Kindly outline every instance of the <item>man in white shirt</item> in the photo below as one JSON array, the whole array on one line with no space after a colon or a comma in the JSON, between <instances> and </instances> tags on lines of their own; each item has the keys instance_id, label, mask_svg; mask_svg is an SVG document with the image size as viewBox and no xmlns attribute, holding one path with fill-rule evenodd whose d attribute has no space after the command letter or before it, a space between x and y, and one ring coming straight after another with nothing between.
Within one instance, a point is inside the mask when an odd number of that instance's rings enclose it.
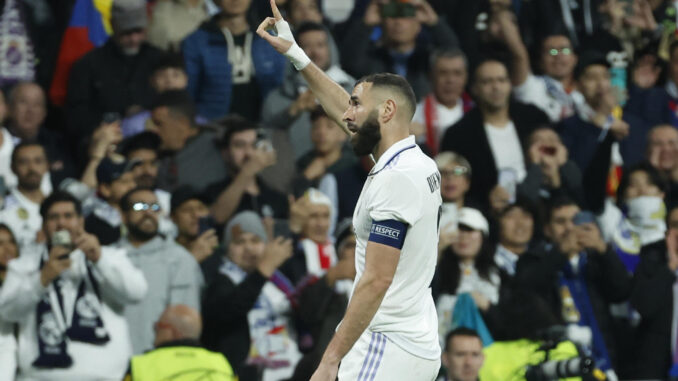
<instances>
[{"instance_id":1,"label":"man in white shirt","mask_svg":"<svg viewBox=\"0 0 678 381\"><path fill-rule=\"evenodd\" d=\"M307 57L295 42L288 25L282 18L272 0L274 18L267 18L256 32L279 52L284 54L302 74L327 114L349 132L355 153L361 156L372 154L377 162L365 183L353 219L356 235L356 279L347 311L311 380L318 381L351 380L434 380L439 370L441 352L437 336L437 317L429 286L436 267L439 211L442 202L440 192L440 175L434 162L417 147L413 136L409 136L409 128L416 106L414 92L404 78L391 74L376 74L365 77L357 83L351 95L333 81ZM274 27L279 36L272 36L267 30Z\"/></svg>"},{"instance_id":2,"label":"man in white shirt","mask_svg":"<svg viewBox=\"0 0 678 381\"><path fill-rule=\"evenodd\" d=\"M509 49L512 57L512 70L511 77L514 88L513 92L517 100L537 106L548 115L551 122L556 123L563 119L574 115L575 107L583 102L583 98L575 89L574 70L578 60L569 37L563 34L555 34L544 37L541 42L540 59L541 68L545 75L535 77L530 66L530 57L521 37L513 12L508 8L499 12L495 19L498 25L496 36L502 39Z\"/></svg>"},{"instance_id":3,"label":"man in white shirt","mask_svg":"<svg viewBox=\"0 0 678 381\"><path fill-rule=\"evenodd\" d=\"M12 156L12 170L17 178L17 187L10 190L10 195L6 198L4 208L0 213L0 222L7 224L12 230L21 248L37 241L38 233L41 229L42 221L39 210L42 202L47 195L41 190L41 181L48 172L48 162L46 152L41 144L29 142L22 142L15 147Z\"/></svg>"},{"instance_id":4,"label":"man in white shirt","mask_svg":"<svg viewBox=\"0 0 678 381\"><path fill-rule=\"evenodd\" d=\"M474 105L469 95L464 92L467 82L467 71L468 65L466 56L459 48L435 51L431 58L431 79L433 92L424 98L417 106L412 123L412 132L417 138L418 143L425 143L433 155L437 155L439 144L447 128L459 121L463 116Z\"/></svg>"},{"instance_id":5,"label":"man in white shirt","mask_svg":"<svg viewBox=\"0 0 678 381\"><path fill-rule=\"evenodd\" d=\"M147 290L147 285L142 273L131 264L124 250L100 246L96 237L84 231L84 221L78 201L66 192L55 192L42 203L43 231L48 239L49 245L34 245L23 251L18 259L10 262L8 272L0 293L0 320L18 323L18 350L19 380L121 380L132 352L128 326L122 314L125 305L141 301Z\"/></svg>"}]
</instances>

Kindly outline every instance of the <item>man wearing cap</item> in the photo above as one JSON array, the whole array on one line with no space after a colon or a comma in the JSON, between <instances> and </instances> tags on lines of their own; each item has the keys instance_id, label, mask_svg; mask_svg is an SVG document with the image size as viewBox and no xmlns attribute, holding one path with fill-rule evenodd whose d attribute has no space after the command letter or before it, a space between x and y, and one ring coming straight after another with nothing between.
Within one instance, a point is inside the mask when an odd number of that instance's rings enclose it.
<instances>
[{"instance_id":1,"label":"man wearing cap","mask_svg":"<svg viewBox=\"0 0 678 381\"><path fill-rule=\"evenodd\" d=\"M221 263L214 270L218 273L214 281L206 290L203 305L204 330L202 339L208 349L221 352L229 361L241 380L257 380L258 364L264 381L274 381L288 379L301 355L289 330L291 306L288 296L293 292L292 284L278 269L292 254L292 242L279 237L269 242L261 218L254 212L247 211L237 214L227 225L224 233L227 255L221 258Z\"/></svg>"},{"instance_id":2,"label":"man wearing cap","mask_svg":"<svg viewBox=\"0 0 678 381\"><path fill-rule=\"evenodd\" d=\"M68 129L72 137L80 140L90 135L106 113L117 113L119 118L132 115L147 106L153 94L149 78L156 61L161 57L162 52L146 43L147 13L145 0L114 0L111 13L112 36L104 45L91 51L73 65L68 83L67 104Z\"/></svg>"},{"instance_id":3,"label":"man wearing cap","mask_svg":"<svg viewBox=\"0 0 678 381\"><path fill-rule=\"evenodd\" d=\"M182 186L172 194L172 207L171 217L177 228L178 232L176 242L182 246L192 254L199 263L203 264L208 257L213 254L219 243L213 220L209 215L209 208L203 196L198 193L190 186ZM206 279L206 284L210 283L211 279Z\"/></svg>"},{"instance_id":4,"label":"man wearing cap","mask_svg":"<svg viewBox=\"0 0 678 381\"><path fill-rule=\"evenodd\" d=\"M49 194L44 193L41 187L41 181L48 172L48 160L43 146L36 142L22 142L15 147L12 155L11 164L12 170L17 178L17 187L10 190L10 195L5 199L4 209L0 211L0 222L8 225L12 230L20 247L35 243L38 239L38 233L41 229L42 221L39 211L40 205Z\"/></svg>"},{"instance_id":5,"label":"man wearing cap","mask_svg":"<svg viewBox=\"0 0 678 381\"><path fill-rule=\"evenodd\" d=\"M163 238L158 233L160 206L154 192L146 188L136 188L127 193L120 202L123 221L129 233L117 242L116 246L126 249L131 262L144 273L149 286L149 292L141 302L125 309L125 315L130 326L133 354L139 354L153 348L153 326L167 306L174 304L185 304L197 310L200 310L200 292L203 285L203 278L199 267L193 256L177 243Z\"/></svg>"},{"instance_id":6,"label":"man wearing cap","mask_svg":"<svg viewBox=\"0 0 678 381\"><path fill-rule=\"evenodd\" d=\"M97 183L96 194L83 202L88 205L85 222L85 229L98 237L102 244L109 245L119 240L121 236L121 225L122 225L119 202L126 193L135 188L136 185L132 171L137 162L127 162L121 159L117 161L107 156L100 163L96 171Z\"/></svg>"}]
</instances>

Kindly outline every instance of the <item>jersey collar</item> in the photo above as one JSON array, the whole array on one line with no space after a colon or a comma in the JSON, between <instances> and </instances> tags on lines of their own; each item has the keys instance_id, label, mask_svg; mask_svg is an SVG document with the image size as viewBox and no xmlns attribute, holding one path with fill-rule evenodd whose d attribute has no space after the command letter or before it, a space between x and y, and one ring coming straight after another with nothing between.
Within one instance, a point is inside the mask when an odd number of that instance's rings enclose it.
<instances>
[{"instance_id":1,"label":"jersey collar","mask_svg":"<svg viewBox=\"0 0 678 381\"><path fill-rule=\"evenodd\" d=\"M387 149L384 153L379 159L374 167L370 172L369 176L375 175L382 170L392 163L395 158L402 152L416 147L415 138L413 134L408 137L397 142Z\"/></svg>"}]
</instances>

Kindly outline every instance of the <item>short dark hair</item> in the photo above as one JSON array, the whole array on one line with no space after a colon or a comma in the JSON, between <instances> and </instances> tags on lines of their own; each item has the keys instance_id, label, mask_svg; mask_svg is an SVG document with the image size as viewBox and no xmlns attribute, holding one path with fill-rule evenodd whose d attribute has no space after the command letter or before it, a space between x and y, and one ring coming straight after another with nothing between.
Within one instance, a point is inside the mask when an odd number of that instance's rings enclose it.
<instances>
[{"instance_id":1,"label":"short dark hair","mask_svg":"<svg viewBox=\"0 0 678 381\"><path fill-rule=\"evenodd\" d=\"M11 167L13 168L16 163L17 157L20 151L24 149L24 148L37 146L43 149L43 151L46 156L46 150L42 144L35 140L26 140L22 141L14 147L11 156Z\"/></svg>"},{"instance_id":2,"label":"short dark hair","mask_svg":"<svg viewBox=\"0 0 678 381\"><path fill-rule=\"evenodd\" d=\"M563 32L552 32L542 36L539 40L539 44L537 45L540 50L539 53L543 52L544 46L544 45L547 39L555 37L563 37L567 38L574 53L574 45L570 37L567 33Z\"/></svg>"},{"instance_id":3,"label":"short dark hair","mask_svg":"<svg viewBox=\"0 0 678 381\"><path fill-rule=\"evenodd\" d=\"M249 130L258 130L258 125L248 119L237 114L231 114L215 122L215 124L222 128L223 134L218 143L219 148L228 148L230 144L231 139L234 134Z\"/></svg>"},{"instance_id":4,"label":"short dark hair","mask_svg":"<svg viewBox=\"0 0 678 381\"><path fill-rule=\"evenodd\" d=\"M328 117L327 113L325 111L322 107L323 106L317 106L312 110L310 114L310 118L311 122L313 122L318 119L322 117Z\"/></svg>"},{"instance_id":5,"label":"short dark hair","mask_svg":"<svg viewBox=\"0 0 678 381\"><path fill-rule=\"evenodd\" d=\"M410 120L413 116L417 105L416 97L412 88L405 78L399 75L390 73L377 73L365 76L359 79L355 84L356 86L362 83L372 83L373 88L386 88L398 92L403 97L406 102L406 107L408 108Z\"/></svg>"},{"instance_id":6,"label":"short dark hair","mask_svg":"<svg viewBox=\"0 0 678 381\"><path fill-rule=\"evenodd\" d=\"M125 211L125 212L130 210L132 205L131 204L130 200L133 195L139 192L143 191L147 191L155 194L154 190L152 188L146 187L137 187L129 191L121 198L120 202L120 206L121 210Z\"/></svg>"},{"instance_id":7,"label":"short dark hair","mask_svg":"<svg viewBox=\"0 0 678 381\"><path fill-rule=\"evenodd\" d=\"M185 63L183 58L181 54L177 53L166 53L160 58L156 61L152 68L152 73L155 74L159 71L172 68L181 70L185 72Z\"/></svg>"},{"instance_id":8,"label":"short dark hair","mask_svg":"<svg viewBox=\"0 0 678 381\"><path fill-rule=\"evenodd\" d=\"M575 206L580 207L580 205L572 198L566 195L562 195L551 200L547 207L545 221L548 225L550 222L554 212L558 209L568 206Z\"/></svg>"},{"instance_id":9,"label":"short dark hair","mask_svg":"<svg viewBox=\"0 0 678 381\"><path fill-rule=\"evenodd\" d=\"M193 127L197 112L195 104L186 90L168 90L156 95L152 102L151 109L155 109L161 107L167 107L173 115L183 117L189 120Z\"/></svg>"},{"instance_id":10,"label":"short dark hair","mask_svg":"<svg viewBox=\"0 0 678 381\"><path fill-rule=\"evenodd\" d=\"M502 65L506 70L508 75L510 75L509 70L509 66L503 61L497 58L493 57L482 58L475 66L475 69L470 73L471 77L470 83L473 85L475 84L478 78L478 72L481 67L489 63L497 63Z\"/></svg>"},{"instance_id":11,"label":"short dark hair","mask_svg":"<svg viewBox=\"0 0 678 381\"><path fill-rule=\"evenodd\" d=\"M463 336L470 337L474 337L481 341L482 344L482 339L478 333L474 330L469 328L463 327L458 327L447 334L445 338L445 351L448 352L451 348L451 342L453 338Z\"/></svg>"},{"instance_id":12,"label":"short dark hair","mask_svg":"<svg viewBox=\"0 0 678 381\"><path fill-rule=\"evenodd\" d=\"M82 209L80 201L68 192L60 190L57 190L49 195L42 203L40 207L40 214L43 220L46 220L47 215L54 204L61 202L67 202L72 203L76 212L77 216L82 216Z\"/></svg>"},{"instance_id":13,"label":"short dark hair","mask_svg":"<svg viewBox=\"0 0 678 381\"><path fill-rule=\"evenodd\" d=\"M297 39L303 34L307 32L314 31L319 31L324 32L327 36L327 30L322 24L313 22L303 22L296 30L296 37Z\"/></svg>"},{"instance_id":14,"label":"short dark hair","mask_svg":"<svg viewBox=\"0 0 678 381\"><path fill-rule=\"evenodd\" d=\"M155 151L159 149L161 143L160 139L158 135L150 131L146 131L130 137L121 142L120 146L119 151L123 156L128 157L131 153L141 149L145 149Z\"/></svg>"},{"instance_id":15,"label":"short dark hair","mask_svg":"<svg viewBox=\"0 0 678 381\"><path fill-rule=\"evenodd\" d=\"M444 58L447 59L453 59L458 58L463 60L465 68L468 70L468 59L465 53L460 48L455 47L451 48L446 48L434 50L429 59L431 72L435 67L437 61Z\"/></svg>"},{"instance_id":16,"label":"short dark hair","mask_svg":"<svg viewBox=\"0 0 678 381\"><path fill-rule=\"evenodd\" d=\"M624 201L624 195L630 184L631 175L636 172L640 172L641 171L647 173L650 183L658 187L661 192L666 192L668 185L666 180L662 177L661 173L648 162L641 162L624 170L617 191L617 202L620 206Z\"/></svg>"}]
</instances>

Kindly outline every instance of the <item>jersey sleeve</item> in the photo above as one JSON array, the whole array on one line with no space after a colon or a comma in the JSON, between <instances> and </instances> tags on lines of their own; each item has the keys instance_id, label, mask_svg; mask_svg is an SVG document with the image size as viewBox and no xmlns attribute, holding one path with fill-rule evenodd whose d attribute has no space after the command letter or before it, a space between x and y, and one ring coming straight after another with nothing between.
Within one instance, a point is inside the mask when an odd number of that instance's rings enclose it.
<instances>
[{"instance_id":1,"label":"jersey sleeve","mask_svg":"<svg viewBox=\"0 0 678 381\"><path fill-rule=\"evenodd\" d=\"M394 220L399 221L411 226L415 224L422 216L422 198L420 188L416 186L413 180L407 174L396 171L389 171L378 174L371 185L368 209L370 217L373 221L379 221Z\"/></svg>"}]
</instances>

